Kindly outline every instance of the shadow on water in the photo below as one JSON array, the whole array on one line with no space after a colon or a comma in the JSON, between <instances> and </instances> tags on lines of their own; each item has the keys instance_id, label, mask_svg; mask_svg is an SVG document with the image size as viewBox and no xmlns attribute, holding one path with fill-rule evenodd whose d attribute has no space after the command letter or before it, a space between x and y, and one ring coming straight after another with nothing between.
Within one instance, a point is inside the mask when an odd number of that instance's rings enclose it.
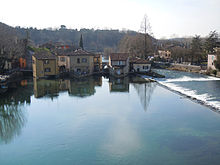
<instances>
[{"instance_id":1,"label":"shadow on water","mask_svg":"<svg viewBox=\"0 0 220 165\"><path fill-rule=\"evenodd\" d=\"M31 80L23 80L20 82L16 82L18 83L14 84L15 89L11 90L5 95L0 97L0 143L9 143L15 137L19 135L26 122L27 121L25 112L24 107L25 104L28 105L31 103L31 97L33 94L33 89L32 82L29 81Z\"/></svg>"}]
</instances>

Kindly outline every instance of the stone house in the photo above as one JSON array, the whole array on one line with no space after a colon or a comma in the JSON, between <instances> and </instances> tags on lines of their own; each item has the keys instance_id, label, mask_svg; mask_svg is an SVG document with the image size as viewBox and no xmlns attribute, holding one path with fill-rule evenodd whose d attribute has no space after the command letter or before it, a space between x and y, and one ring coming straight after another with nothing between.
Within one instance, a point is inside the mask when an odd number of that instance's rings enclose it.
<instances>
[{"instance_id":1,"label":"stone house","mask_svg":"<svg viewBox=\"0 0 220 165\"><path fill-rule=\"evenodd\" d=\"M77 76L85 76L92 75L94 70L94 54L84 50L80 49L77 50L67 54L67 69L69 70L70 74L70 75Z\"/></svg>"},{"instance_id":2,"label":"stone house","mask_svg":"<svg viewBox=\"0 0 220 165\"><path fill-rule=\"evenodd\" d=\"M69 72L71 76L86 76L91 75L95 72L100 72L102 69L102 56L98 54L94 54L84 50L80 49L73 51L67 51L59 52L58 55L58 62L59 70Z\"/></svg>"},{"instance_id":3,"label":"stone house","mask_svg":"<svg viewBox=\"0 0 220 165\"><path fill-rule=\"evenodd\" d=\"M102 69L102 55L98 54L95 54L94 57L94 61L93 59L94 63L94 72L100 72Z\"/></svg>"},{"instance_id":4,"label":"stone house","mask_svg":"<svg viewBox=\"0 0 220 165\"><path fill-rule=\"evenodd\" d=\"M109 60L109 67L110 75L117 77L123 77L128 75L129 71L129 54L127 53L112 53L111 55L110 53Z\"/></svg>"},{"instance_id":5,"label":"stone house","mask_svg":"<svg viewBox=\"0 0 220 165\"><path fill-rule=\"evenodd\" d=\"M33 77L38 78L42 78L54 76L58 76L59 72L58 73L57 57L49 52L49 51L42 50L37 52L32 56L33 70Z\"/></svg>"},{"instance_id":6,"label":"stone house","mask_svg":"<svg viewBox=\"0 0 220 165\"><path fill-rule=\"evenodd\" d=\"M171 59L171 52L170 51L158 50L159 57L167 60Z\"/></svg>"}]
</instances>

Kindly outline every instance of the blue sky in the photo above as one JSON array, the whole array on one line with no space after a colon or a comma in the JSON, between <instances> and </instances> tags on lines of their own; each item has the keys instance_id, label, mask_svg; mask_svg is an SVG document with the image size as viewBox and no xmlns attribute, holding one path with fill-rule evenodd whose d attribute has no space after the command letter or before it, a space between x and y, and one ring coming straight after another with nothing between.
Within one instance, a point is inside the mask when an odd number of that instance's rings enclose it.
<instances>
[{"instance_id":1,"label":"blue sky","mask_svg":"<svg viewBox=\"0 0 220 165\"><path fill-rule=\"evenodd\" d=\"M164 38L190 36L197 34L203 36L208 35L210 31L215 30L220 31L220 0L119 0L76 0L64 0L60 1L56 0L37 0L39 1L31 0L1 0L0 21L12 26L33 27L44 28L51 27L56 28L63 24L70 28L78 28L124 29L128 29L137 31L140 30L141 22L145 14L147 14L151 25L153 34L157 38Z\"/></svg>"}]
</instances>

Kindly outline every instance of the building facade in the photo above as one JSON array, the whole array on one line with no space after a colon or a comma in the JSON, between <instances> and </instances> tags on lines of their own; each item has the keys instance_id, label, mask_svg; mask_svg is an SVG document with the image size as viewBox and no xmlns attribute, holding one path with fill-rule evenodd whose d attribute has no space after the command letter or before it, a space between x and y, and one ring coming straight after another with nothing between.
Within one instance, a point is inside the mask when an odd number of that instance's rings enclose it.
<instances>
[{"instance_id":1,"label":"building facade","mask_svg":"<svg viewBox=\"0 0 220 165\"><path fill-rule=\"evenodd\" d=\"M134 59L130 59L130 71L133 72L140 72L144 73L145 71L145 73L150 71L151 69L151 63L147 60L142 59L138 58L132 58Z\"/></svg>"},{"instance_id":2,"label":"building facade","mask_svg":"<svg viewBox=\"0 0 220 165\"><path fill-rule=\"evenodd\" d=\"M123 77L128 75L129 71L129 54L127 53L112 53L111 55L110 53L109 60L109 67L110 67L109 71L111 76L119 77Z\"/></svg>"},{"instance_id":3,"label":"building facade","mask_svg":"<svg viewBox=\"0 0 220 165\"><path fill-rule=\"evenodd\" d=\"M68 54L68 58L70 58L67 60L69 64L68 63L70 73L73 75L78 76L83 76L92 75L94 71L94 54L86 51L80 49Z\"/></svg>"},{"instance_id":4,"label":"building facade","mask_svg":"<svg viewBox=\"0 0 220 165\"><path fill-rule=\"evenodd\" d=\"M56 56L51 54L50 52L46 51L38 51L32 56L33 68L33 77L38 78L43 78L53 76L57 76L59 74L58 69L57 60Z\"/></svg>"},{"instance_id":5,"label":"building facade","mask_svg":"<svg viewBox=\"0 0 220 165\"><path fill-rule=\"evenodd\" d=\"M93 59L94 63L94 72L100 72L102 69L102 55L98 54L95 54L94 57L94 61Z\"/></svg>"},{"instance_id":6,"label":"building facade","mask_svg":"<svg viewBox=\"0 0 220 165\"><path fill-rule=\"evenodd\" d=\"M159 57L167 60L171 59L171 52L170 51L158 50Z\"/></svg>"},{"instance_id":7,"label":"building facade","mask_svg":"<svg viewBox=\"0 0 220 165\"><path fill-rule=\"evenodd\" d=\"M216 69L216 68L214 64L214 62L217 58L217 55L211 54L208 55L207 69L217 70Z\"/></svg>"}]
</instances>

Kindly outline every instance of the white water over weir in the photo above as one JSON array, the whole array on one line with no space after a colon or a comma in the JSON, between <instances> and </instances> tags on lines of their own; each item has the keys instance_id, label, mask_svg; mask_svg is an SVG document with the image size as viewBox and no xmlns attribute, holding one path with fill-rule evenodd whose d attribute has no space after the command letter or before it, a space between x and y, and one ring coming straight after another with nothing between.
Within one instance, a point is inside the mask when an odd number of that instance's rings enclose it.
<instances>
[{"instance_id":1,"label":"white water over weir","mask_svg":"<svg viewBox=\"0 0 220 165\"><path fill-rule=\"evenodd\" d=\"M202 86L202 83L215 81L215 84L218 84L218 89L220 86L220 78L213 77L209 76L203 77L205 76L197 77L192 77L183 75L182 77L174 78L159 78L155 79L157 83L167 88L172 91L176 92L189 98L207 106L211 107L215 111L220 112L220 96L218 93L217 97L207 90L208 91L204 91L207 89L203 89L204 92L203 93L199 92L199 88L195 88L197 87L197 84L201 86ZM185 87L184 84L185 83L191 83L189 82L193 82L196 84L190 88ZM143 76L143 78L147 79L149 79L145 77L147 76ZM215 88L215 86L211 87L214 88ZM204 88L206 87L202 87L200 88ZM211 83L210 86L212 85Z\"/></svg>"}]
</instances>

